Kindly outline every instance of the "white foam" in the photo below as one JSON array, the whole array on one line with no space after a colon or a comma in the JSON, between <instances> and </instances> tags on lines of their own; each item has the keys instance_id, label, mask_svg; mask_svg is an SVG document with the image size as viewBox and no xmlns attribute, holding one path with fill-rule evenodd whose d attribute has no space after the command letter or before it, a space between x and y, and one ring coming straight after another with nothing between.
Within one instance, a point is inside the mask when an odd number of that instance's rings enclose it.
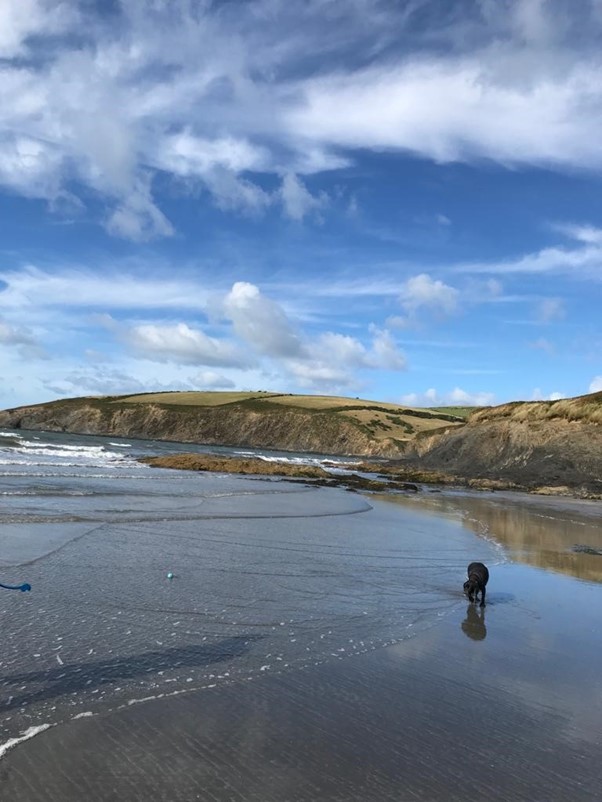
<instances>
[{"instance_id":1,"label":"white foam","mask_svg":"<svg viewBox=\"0 0 602 802\"><path fill-rule=\"evenodd\" d=\"M21 743L31 739L40 733L52 727L53 725L47 723L40 725L30 727L18 737L11 738L3 744L0 744L0 759L2 759L7 753L9 751Z\"/></svg>"}]
</instances>

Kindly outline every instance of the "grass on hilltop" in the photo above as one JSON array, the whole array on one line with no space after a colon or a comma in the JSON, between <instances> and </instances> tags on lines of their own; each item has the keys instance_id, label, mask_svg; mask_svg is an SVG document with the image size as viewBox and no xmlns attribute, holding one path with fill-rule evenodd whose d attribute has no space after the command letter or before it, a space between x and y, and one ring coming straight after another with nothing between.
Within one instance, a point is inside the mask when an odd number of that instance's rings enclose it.
<instances>
[{"instance_id":1,"label":"grass on hilltop","mask_svg":"<svg viewBox=\"0 0 602 802\"><path fill-rule=\"evenodd\" d=\"M490 407L474 412L471 416L471 422L480 422L492 420L510 420L516 422L541 422L557 419L597 424L602 424L602 391L588 395L554 401L514 402L494 407Z\"/></svg>"}]
</instances>

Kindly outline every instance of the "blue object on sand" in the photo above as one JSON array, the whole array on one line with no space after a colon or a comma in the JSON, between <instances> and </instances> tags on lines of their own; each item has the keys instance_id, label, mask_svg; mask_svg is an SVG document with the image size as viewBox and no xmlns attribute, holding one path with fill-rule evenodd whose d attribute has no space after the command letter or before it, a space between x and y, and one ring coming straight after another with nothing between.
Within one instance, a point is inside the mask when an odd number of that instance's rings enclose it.
<instances>
[{"instance_id":1,"label":"blue object on sand","mask_svg":"<svg viewBox=\"0 0 602 802\"><path fill-rule=\"evenodd\" d=\"M31 585L28 583L24 583L20 585L16 585L16 586L0 583L0 587L7 589L18 590L25 592L26 591L31 591Z\"/></svg>"},{"instance_id":2,"label":"blue object on sand","mask_svg":"<svg viewBox=\"0 0 602 802\"><path fill-rule=\"evenodd\" d=\"M174 574L172 572L168 572L167 574L167 578L171 580L172 579L174 578Z\"/></svg>"}]
</instances>

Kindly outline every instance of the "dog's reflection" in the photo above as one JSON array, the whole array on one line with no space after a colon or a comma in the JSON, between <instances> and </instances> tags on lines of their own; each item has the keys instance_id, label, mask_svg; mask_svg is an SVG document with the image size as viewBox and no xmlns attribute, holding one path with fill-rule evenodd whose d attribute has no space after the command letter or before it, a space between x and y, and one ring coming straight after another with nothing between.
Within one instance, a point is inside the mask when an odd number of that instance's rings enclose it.
<instances>
[{"instance_id":1,"label":"dog's reflection","mask_svg":"<svg viewBox=\"0 0 602 802\"><path fill-rule=\"evenodd\" d=\"M485 624L485 609L470 603L467 608L467 614L465 619L461 625L462 631L470 638L474 640L481 640L485 639L487 632Z\"/></svg>"}]
</instances>

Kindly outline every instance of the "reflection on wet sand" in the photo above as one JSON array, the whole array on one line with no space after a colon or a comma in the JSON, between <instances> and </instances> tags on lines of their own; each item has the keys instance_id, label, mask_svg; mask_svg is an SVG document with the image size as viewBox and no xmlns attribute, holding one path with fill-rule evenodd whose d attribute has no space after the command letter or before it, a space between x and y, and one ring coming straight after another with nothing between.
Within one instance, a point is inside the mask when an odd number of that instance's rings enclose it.
<instances>
[{"instance_id":1,"label":"reflection on wet sand","mask_svg":"<svg viewBox=\"0 0 602 802\"><path fill-rule=\"evenodd\" d=\"M461 518L465 526L480 535L491 536L509 550L511 558L516 561L560 572L591 581L602 582L602 556L593 552L602 548L602 508L592 507L592 502L583 502L580 510L577 502L566 503L561 499L541 499L501 493L482 495L437 493L408 498L394 497L401 503L444 515ZM572 551L577 544L586 544L593 551Z\"/></svg>"},{"instance_id":2,"label":"reflection on wet sand","mask_svg":"<svg viewBox=\"0 0 602 802\"><path fill-rule=\"evenodd\" d=\"M461 628L465 635L471 639L477 641L484 640L487 634L487 630L485 624L485 609L478 607L474 604L470 603L467 608L467 612L465 620L461 623Z\"/></svg>"}]
</instances>

